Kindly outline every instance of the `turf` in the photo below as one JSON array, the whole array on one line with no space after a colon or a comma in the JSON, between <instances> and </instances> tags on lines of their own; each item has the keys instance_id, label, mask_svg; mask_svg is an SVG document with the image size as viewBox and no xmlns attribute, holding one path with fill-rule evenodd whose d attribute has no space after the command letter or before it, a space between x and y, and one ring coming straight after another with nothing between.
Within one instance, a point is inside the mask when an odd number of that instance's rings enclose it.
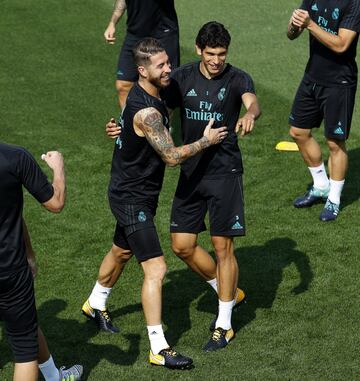
<instances>
[{"instance_id":1,"label":"turf","mask_svg":"<svg viewBox=\"0 0 360 381\"><path fill-rule=\"evenodd\" d=\"M304 191L310 182L310 177L298 154L274 151L277 141L288 139L287 118L294 94L303 72L308 52L307 35L291 43L285 36L287 22L298 1L272 0L176 1L181 29L182 63L195 59L194 48L195 33L204 22L214 19L225 23L233 37L228 61L248 71L255 81L263 113L252 135L240 140L243 155L247 227L247 237L236 240L236 253L240 267L240 286L248 293L248 302L234 314L233 324L238 336L227 349L213 354L204 354L200 349L209 337L208 326L216 310L216 298L212 290L171 253L168 229L169 212L179 169L168 169L157 215L157 225L169 268L164 287L164 322L169 340L180 351L194 358L195 367L192 371L179 372L150 367L147 362L148 341L140 304L141 271L134 260L129 264L110 299L110 307L116 324L122 328L119 335L98 334L95 328L81 316L80 309L95 281L99 264L111 244L114 222L108 207L106 194L113 143L104 136L104 123L118 112L114 84L115 65L124 30L124 21L120 26L117 46L106 46L101 36L111 13L112 1L54 1L1 1L0 32L0 74L1 110L0 141L26 146L38 159L46 150L57 149L64 153L68 184L67 206L61 215L52 215L39 207L29 194L25 194L25 214L38 258L39 270L36 287L39 320L57 364L83 363L87 380L243 379L251 380L357 380L360 374L358 352L360 338L358 323L360 318L358 296L360 187L359 98L356 106L349 146L350 166L344 191L341 213L336 223L319 223L320 204L308 210L294 210L292 200ZM13 368L11 353L0 328L0 380L10 380ZM209 237L205 232L200 238L201 245L211 251ZM320 129L316 134L323 145L326 159L327 155Z\"/></svg>"}]
</instances>

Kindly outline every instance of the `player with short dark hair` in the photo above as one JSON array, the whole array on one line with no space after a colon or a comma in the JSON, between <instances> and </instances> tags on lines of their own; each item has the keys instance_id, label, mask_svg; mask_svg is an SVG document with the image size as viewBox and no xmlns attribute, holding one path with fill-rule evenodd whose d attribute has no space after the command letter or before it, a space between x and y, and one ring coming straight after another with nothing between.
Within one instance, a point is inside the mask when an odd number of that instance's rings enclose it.
<instances>
[{"instance_id":1,"label":"player with short dark hair","mask_svg":"<svg viewBox=\"0 0 360 381\"><path fill-rule=\"evenodd\" d=\"M177 67L180 61L179 54L179 32L177 16L174 4L174 0L116 0L114 4L113 14L107 28L104 33L104 37L109 44L115 44L115 38L116 26L126 10L127 14L127 27L125 39L119 55L116 84L116 88L118 92L120 106L123 108L129 91L138 77L137 68L133 61L132 50L137 42L146 37L153 37L161 41L166 50L173 68Z\"/></svg>"},{"instance_id":2,"label":"player with short dark hair","mask_svg":"<svg viewBox=\"0 0 360 381\"><path fill-rule=\"evenodd\" d=\"M319 202L325 202L325 206L320 215L320 221L332 221L337 218L340 208L340 199L345 180L348 163L346 144L350 131L357 84L356 50L360 29L360 2L356 0L335 1L323 0L303 0L301 6L293 12L288 26L287 37L292 40L298 37L306 28L309 32L310 57L305 70L305 74L297 91L289 119L290 129L290 134L298 145L301 154L312 176L313 185L305 194L294 201L294 206L298 208L310 207ZM319 127L324 120L326 142L330 153L328 164L330 179L328 178L322 157L321 148L312 135L312 129Z\"/></svg>"},{"instance_id":3,"label":"player with short dark hair","mask_svg":"<svg viewBox=\"0 0 360 381\"><path fill-rule=\"evenodd\" d=\"M53 184L49 183L46 177L30 153L21 147L0 143L0 276L0 320L4 320L6 333L15 358L14 381L30 381L37 380L38 365L46 381L58 381L79 380L82 374L82 366L76 365L68 369L61 368L57 369L47 347L46 342L37 322L33 281L33 277L36 273L35 259L27 229L22 217L23 205L22 185L49 211L56 213L61 211L65 202L65 181L62 155L55 151L48 152L43 158L53 171Z\"/></svg>"},{"instance_id":4,"label":"player with short dark hair","mask_svg":"<svg viewBox=\"0 0 360 381\"><path fill-rule=\"evenodd\" d=\"M215 126L225 124L228 128L229 134L223 142L188 160L182 164L180 176L173 203L171 218L172 247L175 253L206 280L217 291L219 300L219 310L216 321L211 324L213 332L209 341L204 347L204 351L212 351L225 347L234 336L231 324L231 317L233 306L244 298L243 290L237 289L238 277L238 266L234 253L233 237L245 235L245 229L242 176L243 168L237 133L241 130L241 137L252 131L256 120L261 114L252 79L247 73L226 63L226 57L231 39L228 30L221 24L214 21L205 24L200 30L196 38L196 51L202 60L182 66L172 72L172 83L169 87L167 103L170 108L180 107L182 139L185 144L193 142L201 134L210 118L215 119ZM210 233L217 262L197 243L198 234L206 229L204 218L209 211ZM242 104L246 109L246 113L240 118Z\"/></svg>"},{"instance_id":5,"label":"player with short dark hair","mask_svg":"<svg viewBox=\"0 0 360 381\"><path fill-rule=\"evenodd\" d=\"M169 117L165 102L161 99L160 92L170 84L170 64L166 53L160 42L152 38L148 38L139 42L134 49L134 58L138 65L139 79L130 91L120 119L122 130L121 136L116 140L113 157L109 190L109 204L117 222L112 247L100 266L98 280L89 298L82 307L83 314L96 320L102 329L113 333L118 331L112 324L106 305L111 289L121 273L124 263L134 254L141 266L144 273L144 279L142 291L142 302L151 348L149 358L151 364L183 369L191 366L193 360L180 354L170 347L165 338L161 322L162 282L166 272L166 265L153 219L155 215L164 175L165 163L174 166L195 155L211 145L220 143L227 135L225 126L212 130L210 121L200 137L195 141L180 147L175 147L169 132Z\"/></svg>"}]
</instances>

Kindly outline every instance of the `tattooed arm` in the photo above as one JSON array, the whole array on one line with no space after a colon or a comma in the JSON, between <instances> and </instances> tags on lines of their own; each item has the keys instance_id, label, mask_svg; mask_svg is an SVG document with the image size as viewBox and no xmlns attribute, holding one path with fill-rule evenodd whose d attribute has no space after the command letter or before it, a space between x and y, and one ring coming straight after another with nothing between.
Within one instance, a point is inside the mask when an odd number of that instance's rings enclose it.
<instances>
[{"instance_id":1,"label":"tattooed arm","mask_svg":"<svg viewBox=\"0 0 360 381\"><path fill-rule=\"evenodd\" d=\"M124 13L126 9L126 4L125 0L116 0L114 4L114 7L110 22L109 23L107 28L104 33L105 40L110 44L114 44L115 42L116 36L115 38L116 25Z\"/></svg>"},{"instance_id":2,"label":"tattooed arm","mask_svg":"<svg viewBox=\"0 0 360 381\"><path fill-rule=\"evenodd\" d=\"M301 13L301 10L295 9L293 13L289 22L287 32L287 37L291 40L293 40L300 36L301 32L302 34L303 29L296 25L295 24L294 22L295 18L300 11Z\"/></svg>"},{"instance_id":3,"label":"tattooed arm","mask_svg":"<svg viewBox=\"0 0 360 381\"><path fill-rule=\"evenodd\" d=\"M154 108L150 107L139 111L134 118L134 128L136 133L140 136L144 136L150 144L161 157L164 162L170 166L175 166L181 163L188 158L195 155L211 145L220 143L227 135L226 127L211 129L214 121L212 119L206 127L202 138L192 143L178 147L176 147L168 130L163 124L161 114Z\"/></svg>"}]
</instances>

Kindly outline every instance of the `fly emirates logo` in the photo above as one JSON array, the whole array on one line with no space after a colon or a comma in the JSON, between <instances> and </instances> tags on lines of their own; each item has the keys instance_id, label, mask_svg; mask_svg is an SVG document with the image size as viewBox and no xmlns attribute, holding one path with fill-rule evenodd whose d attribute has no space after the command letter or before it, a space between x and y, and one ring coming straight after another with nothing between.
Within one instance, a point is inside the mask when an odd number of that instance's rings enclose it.
<instances>
[{"instance_id":1,"label":"fly emirates logo","mask_svg":"<svg viewBox=\"0 0 360 381\"><path fill-rule=\"evenodd\" d=\"M199 104L199 109L195 111L185 107L185 114L187 119L189 120L208 121L213 118L215 121L219 122L223 121L224 117L223 113L219 113L215 111L212 111L213 104L209 102L205 101L200 101Z\"/></svg>"}]
</instances>

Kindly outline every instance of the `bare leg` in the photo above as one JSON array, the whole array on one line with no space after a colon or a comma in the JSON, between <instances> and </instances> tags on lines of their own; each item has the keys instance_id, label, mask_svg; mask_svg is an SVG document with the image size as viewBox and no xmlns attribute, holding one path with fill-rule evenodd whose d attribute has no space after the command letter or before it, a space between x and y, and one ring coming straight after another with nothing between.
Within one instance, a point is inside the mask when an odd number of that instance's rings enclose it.
<instances>
[{"instance_id":1,"label":"bare leg","mask_svg":"<svg viewBox=\"0 0 360 381\"><path fill-rule=\"evenodd\" d=\"M34 361L23 363L15 363L13 381L37 381L38 377L38 363L36 360Z\"/></svg>"},{"instance_id":2,"label":"bare leg","mask_svg":"<svg viewBox=\"0 0 360 381\"><path fill-rule=\"evenodd\" d=\"M348 154L346 149L346 145L345 141L340 141L331 139L327 139L327 143L330 151L329 166L330 176L332 180L340 181L345 179L346 174L348 166Z\"/></svg>"},{"instance_id":3,"label":"bare leg","mask_svg":"<svg viewBox=\"0 0 360 381\"><path fill-rule=\"evenodd\" d=\"M295 127L291 126L290 131L291 136L297 144L304 161L308 167L316 167L322 165L322 156L321 149L319 145L312 135L310 130L306 129L302 129Z\"/></svg>"},{"instance_id":4,"label":"bare leg","mask_svg":"<svg viewBox=\"0 0 360 381\"><path fill-rule=\"evenodd\" d=\"M98 281L103 287L111 288L116 283L124 268L128 260L131 258L132 254L129 250L121 248L113 244L112 248L104 258L99 268Z\"/></svg>"},{"instance_id":5,"label":"bare leg","mask_svg":"<svg viewBox=\"0 0 360 381\"><path fill-rule=\"evenodd\" d=\"M127 96L134 83L135 82L126 81L116 80L116 85L115 83L116 89L118 94L119 102L121 109L123 109L125 105Z\"/></svg>"},{"instance_id":6,"label":"bare leg","mask_svg":"<svg viewBox=\"0 0 360 381\"><path fill-rule=\"evenodd\" d=\"M228 302L233 300L234 298L237 282L238 284L238 266L237 261L234 254L234 250L233 241L232 237L226 237L212 236L212 242L215 250L217 261L217 275L218 291L219 299L224 302Z\"/></svg>"},{"instance_id":7,"label":"bare leg","mask_svg":"<svg viewBox=\"0 0 360 381\"><path fill-rule=\"evenodd\" d=\"M152 258L141 263L144 273L144 280L142 290L142 303L146 322L148 326L161 325L162 297L162 285L166 270L166 264L163 256Z\"/></svg>"},{"instance_id":8,"label":"bare leg","mask_svg":"<svg viewBox=\"0 0 360 381\"><path fill-rule=\"evenodd\" d=\"M176 255L186 263L193 271L197 273L206 280L210 280L216 278L216 264L212 257L201 247L197 243L197 235L188 233L171 233L172 245L172 249Z\"/></svg>"},{"instance_id":9,"label":"bare leg","mask_svg":"<svg viewBox=\"0 0 360 381\"><path fill-rule=\"evenodd\" d=\"M45 337L40 327L38 329L38 339L39 349L38 360L39 364L41 364L45 362L50 358L50 354Z\"/></svg>"}]
</instances>

